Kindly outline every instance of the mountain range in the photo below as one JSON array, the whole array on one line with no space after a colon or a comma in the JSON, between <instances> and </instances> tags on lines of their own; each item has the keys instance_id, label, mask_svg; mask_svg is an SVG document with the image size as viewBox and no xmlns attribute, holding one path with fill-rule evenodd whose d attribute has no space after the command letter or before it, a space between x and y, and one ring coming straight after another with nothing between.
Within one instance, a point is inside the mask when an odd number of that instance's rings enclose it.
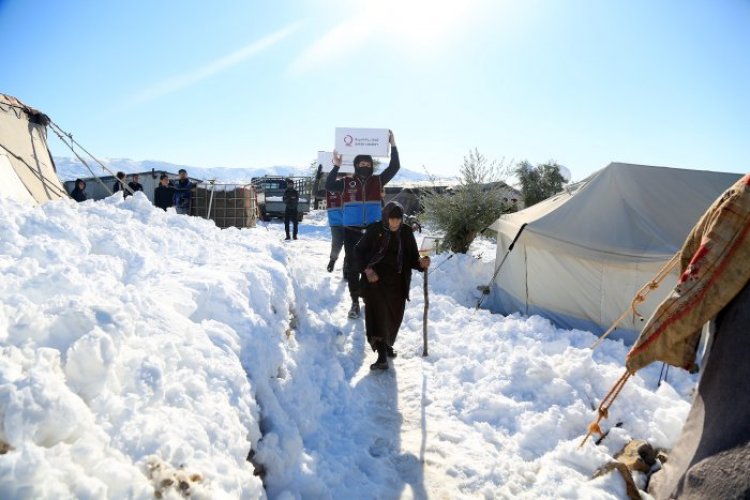
<instances>
[{"instance_id":1,"label":"mountain range","mask_svg":"<svg viewBox=\"0 0 750 500\"><path fill-rule=\"evenodd\" d=\"M153 170L159 172L177 173L179 169L185 169L191 177L204 180L214 179L219 182L231 183L244 182L249 182L252 178L267 175L292 176L307 176L314 175L315 170L311 167L277 166L254 168L200 167L155 160L146 160L142 161L127 159L113 159L102 159L102 163L113 172L121 171L127 174L137 172L144 172ZM93 177L91 171L76 158L62 157L54 157L58 175L62 181ZM406 169L402 167L392 182L397 183L423 181L429 179L426 174ZM87 161L92 170L94 175L107 176L112 175L93 161Z\"/></svg>"}]
</instances>

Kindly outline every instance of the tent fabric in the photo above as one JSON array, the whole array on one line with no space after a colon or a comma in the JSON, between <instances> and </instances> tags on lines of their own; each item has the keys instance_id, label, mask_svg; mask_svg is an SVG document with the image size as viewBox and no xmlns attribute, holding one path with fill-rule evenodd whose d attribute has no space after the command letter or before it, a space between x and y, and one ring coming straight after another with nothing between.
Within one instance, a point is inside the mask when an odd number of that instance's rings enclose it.
<instances>
[{"instance_id":1,"label":"tent fabric","mask_svg":"<svg viewBox=\"0 0 750 500\"><path fill-rule=\"evenodd\" d=\"M501 261L516 234L526 224L514 248L509 254L493 285L492 296L488 304L492 310L505 314L516 312L543 315L561 327L585 329L601 335L628 308L636 292L658 272L680 248L687 234L709 205L740 177L736 174L613 163L563 192L522 211L501 216L491 227L498 233L497 264ZM639 306L638 313L647 318L678 279L674 272ZM611 336L632 344L644 325L641 317L630 315Z\"/></svg>"},{"instance_id":2,"label":"tent fabric","mask_svg":"<svg viewBox=\"0 0 750 500\"><path fill-rule=\"evenodd\" d=\"M44 114L25 105L16 98L0 93L0 183L0 193L24 202L40 202L69 197L57 176L53 161L48 149L46 137L46 125L50 121Z\"/></svg>"},{"instance_id":3,"label":"tent fabric","mask_svg":"<svg viewBox=\"0 0 750 500\"><path fill-rule=\"evenodd\" d=\"M750 174L747 174L727 190L707 211L688 236L680 253L681 273L678 283L650 318L626 359L627 368L632 373L654 361L661 361L686 369L692 369L702 326L711 319L735 297L750 279Z\"/></svg>"},{"instance_id":4,"label":"tent fabric","mask_svg":"<svg viewBox=\"0 0 750 500\"><path fill-rule=\"evenodd\" d=\"M720 313L715 320L711 346L705 362L697 393L680 436L662 470L652 477L649 486L649 493L658 499L679 498L733 499L750 498L750 416L750 363L746 362L750 354L750 336L747 329L750 324L750 282Z\"/></svg>"}]
</instances>

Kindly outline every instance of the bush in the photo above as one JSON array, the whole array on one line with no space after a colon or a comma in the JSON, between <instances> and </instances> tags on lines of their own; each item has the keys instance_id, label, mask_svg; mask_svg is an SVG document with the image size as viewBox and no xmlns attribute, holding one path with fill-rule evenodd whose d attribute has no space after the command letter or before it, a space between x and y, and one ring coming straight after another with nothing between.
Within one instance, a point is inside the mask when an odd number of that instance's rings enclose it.
<instances>
[{"instance_id":1,"label":"bush","mask_svg":"<svg viewBox=\"0 0 750 500\"><path fill-rule=\"evenodd\" d=\"M465 156L460 172L460 184L454 188L441 192L436 189L429 190L423 194L421 199L424 210L423 218L444 234L443 245L456 253L466 253L471 243L478 233L486 228L502 214L515 210L507 200L509 187L504 180L509 174L509 169L488 160L475 149Z\"/></svg>"}]
</instances>

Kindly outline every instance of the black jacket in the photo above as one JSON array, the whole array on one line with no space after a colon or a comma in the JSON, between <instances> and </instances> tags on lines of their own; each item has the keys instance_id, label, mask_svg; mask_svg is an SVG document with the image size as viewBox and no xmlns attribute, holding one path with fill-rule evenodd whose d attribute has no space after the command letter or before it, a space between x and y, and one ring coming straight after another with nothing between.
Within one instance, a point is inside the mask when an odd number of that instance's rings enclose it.
<instances>
[{"instance_id":1,"label":"black jacket","mask_svg":"<svg viewBox=\"0 0 750 500\"><path fill-rule=\"evenodd\" d=\"M167 208L173 206L173 202L174 188L170 186L165 186L161 185L157 186L154 192L154 205L166 211Z\"/></svg>"},{"instance_id":2,"label":"black jacket","mask_svg":"<svg viewBox=\"0 0 750 500\"><path fill-rule=\"evenodd\" d=\"M284 192L282 200L286 205L286 212L298 212L299 195L297 190L292 187L287 187Z\"/></svg>"},{"instance_id":3,"label":"black jacket","mask_svg":"<svg viewBox=\"0 0 750 500\"><path fill-rule=\"evenodd\" d=\"M143 191L143 187L142 184L134 181L132 181L128 183L128 185L132 190L135 194L136 191Z\"/></svg>"},{"instance_id":4,"label":"black jacket","mask_svg":"<svg viewBox=\"0 0 750 500\"><path fill-rule=\"evenodd\" d=\"M80 179L76 179L74 188L70 194L73 199L78 202L82 202L87 200L87 196L85 190L86 184ZM78 184L82 182L84 185L84 189L79 189Z\"/></svg>"},{"instance_id":5,"label":"black jacket","mask_svg":"<svg viewBox=\"0 0 750 500\"><path fill-rule=\"evenodd\" d=\"M419 262L420 257L415 237L412 230L409 226L402 224L399 229L400 236L403 247L402 254L403 258L402 267L402 284L404 296L409 300L409 291L411 279L411 269L422 271ZM389 230L381 221L368 226L364 234L356 246L355 250L360 269L357 270L362 274L368 264L378 252L384 233ZM367 288L369 283L363 273L360 279L360 287ZM376 263L375 270L378 273L378 267Z\"/></svg>"}]
</instances>

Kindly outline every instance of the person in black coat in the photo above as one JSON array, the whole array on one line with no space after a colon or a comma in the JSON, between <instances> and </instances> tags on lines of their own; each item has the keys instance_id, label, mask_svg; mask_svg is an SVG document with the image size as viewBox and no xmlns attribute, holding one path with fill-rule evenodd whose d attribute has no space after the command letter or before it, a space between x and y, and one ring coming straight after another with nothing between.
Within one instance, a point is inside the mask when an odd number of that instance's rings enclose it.
<instances>
[{"instance_id":1,"label":"person in black coat","mask_svg":"<svg viewBox=\"0 0 750 500\"><path fill-rule=\"evenodd\" d=\"M167 208L173 206L174 189L170 184L168 174L162 174L160 177L160 182L154 192L154 205L166 211Z\"/></svg>"},{"instance_id":2,"label":"person in black coat","mask_svg":"<svg viewBox=\"0 0 750 500\"><path fill-rule=\"evenodd\" d=\"M298 240L298 213L299 193L294 187L294 181L291 179L286 179L286 186L282 199L285 204L285 214L284 221L286 236L286 240L290 240L290 222L293 222L293 236L294 240Z\"/></svg>"},{"instance_id":3,"label":"person in black coat","mask_svg":"<svg viewBox=\"0 0 750 500\"><path fill-rule=\"evenodd\" d=\"M133 191L133 195L136 191L143 191L143 187L141 183L139 181L139 175L137 174L133 174L131 178L132 179L128 184L128 185L131 189Z\"/></svg>"},{"instance_id":4,"label":"person in black coat","mask_svg":"<svg viewBox=\"0 0 750 500\"><path fill-rule=\"evenodd\" d=\"M86 201L88 199L85 192L86 184L83 180L79 179L75 179L75 188L70 192L71 196L75 201L80 202Z\"/></svg>"},{"instance_id":5,"label":"person in black coat","mask_svg":"<svg viewBox=\"0 0 750 500\"><path fill-rule=\"evenodd\" d=\"M422 272L430 266L430 257L420 257L416 241L412 229L403 223L403 207L397 202L390 202L382 209L382 221L369 225L355 248L357 260L361 267L360 287L365 304L365 322L367 339L372 349L378 353L378 358L370 368L374 370L388 370L387 358L396 356L393 346L403 319L406 301L409 300L409 291L412 269Z\"/></svg>"},{"instance_id":6,"label":"person in black coat","mask_svg":"<svg viewBox=\"0 0 750 500\"><path fill-rule=\"evenodd\" d=\"M116 179L115 179L112 191L116 193L122 190L125 194L126 197L129 194L127 190L123 188L125 181L126 176L124 172L118 171L116 175Z\"/></svg>"}]
</instances>

